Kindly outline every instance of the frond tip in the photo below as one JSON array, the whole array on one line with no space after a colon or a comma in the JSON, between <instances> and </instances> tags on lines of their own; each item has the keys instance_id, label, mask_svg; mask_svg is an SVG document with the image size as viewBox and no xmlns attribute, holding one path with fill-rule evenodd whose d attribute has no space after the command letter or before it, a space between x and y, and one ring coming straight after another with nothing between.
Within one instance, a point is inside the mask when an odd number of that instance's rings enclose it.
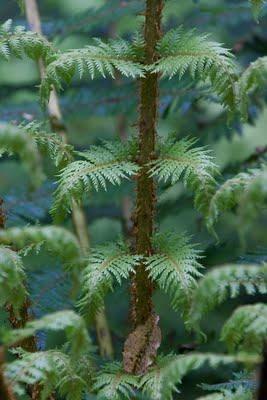
<instances>
[{"instance_id":1,"label":"frond tip","mask_svg":"<svg viewBox=\"0 0 267 400\"><path fill-rule=\"evenodd\" d=\"M161 181L169 181L173 184L182 179L186 185L190 189L195 193L195 207L204 213L209 206L209 202L215 189L216 182L215 177L218 172L217 168L209 151L205 148L197 147L193 147L196 141L193 139L184 139L177 142L170 140L165 144L161 146L158 158L151 163L150 175L156 177Z\"/></svg>"},{"instance_id":2,"label":"frond tip","mask_svg":"<svg viewBox=\"0 0 267 400\"><path fill-rule=\"evenodd\" d=\"M170 78L178 74L180 80L186 72L189 72L192 78L204 81L209 81L216 94L218 94L224 106L233 111L236 107L236 68L234 63L232 54L218 43L209 40L208 35L199 34L194 30L186 31L181 27L175 30L172 30L163 37L159 43L158 50L161 57L152 68L153 72L158 72Z\"/></svg>"},{"instance_id":3,"label":"frond tip","mask_svg":"<svg viewBox=\"0 0 267 400\"><path fill-rule=\"evenodd\" d=\"M158 285L160 289L167 293L170 297L172 306L176 311L182 311L185 313L188 306L189 300L192 293L196 286L196 278L202 276L199 269L203 268L198 261L200 257L200 252L191 245L187 237L180 235L168 234L170 235L160 234L154 238L154 248L155 254L146 258L145 265L151 279Z\"/></svg>"},{"instance_id":4,"label":"frond tip","mask_svg":"<svg viewBox=\"0 0 267 400\"><path fill-rule=\"evenodd\" d=\"M79 202L83 197L84 193L88 192L92 187L96 190L102 189L106 190L106 186L107 182L113 185L119 185L122 179L126 179L136 174L139 168L131 159L135 150L131 144L127 145L119 142L115 143L104 142L103 146L92 146L88 151L78 154L86 160L81 160L70 163L60 174L59 183L58 187L55 193L55 201L52 210L52 214L57 217L63 217L72 207L73 199Z\"/></svg>"},{"instance_id":5,"label":"frond tip","mask_svg":"<svg viewBox=\"0 0 267 400\"><path fill-rule=\"evenodd\" d=\"M117 245L111 244L97 248L92 250L90 256L87 261L87 265L83 271L82 280L82 295L78 304L87 318L91 319L104 307L104 298L108 291L112 290L115 282L121 285L122 279L127 279L134 270L135 266L140 262L140 257L135 255L131 255L126 245L122 243L115 244Z\"/></svg>"},{"instance_id":6,"label":"frond tip","mask_svg":"<svg viewBox=\"0 0 267 400\"><path fill-rule=\"evenodd\" d=\"M239 350L242 351L261 353L267 334L267 305L259 303L252 305L242 306L236 309L233 314L223 327L221 335L221 339L226 342L231 351Z\"/></svg>"}]
</instances>

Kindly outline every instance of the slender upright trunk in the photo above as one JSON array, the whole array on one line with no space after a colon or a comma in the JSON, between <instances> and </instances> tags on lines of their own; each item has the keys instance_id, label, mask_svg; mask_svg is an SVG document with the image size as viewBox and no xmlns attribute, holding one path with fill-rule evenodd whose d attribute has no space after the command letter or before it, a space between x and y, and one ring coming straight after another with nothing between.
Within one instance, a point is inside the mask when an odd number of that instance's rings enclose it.
<instances>
[{"instance_id":1,"label":"slender upright trunk","mask_svg":"<svg viewBox=\"0 0 267 400\"><path fill-rule=\"evenodd\" d=\"M158 74L152 74L147 72L145 77L141 79L140 98L139 141L139 148L138 163L141 169L137 179L137 192L136 207L134 219L135 249L136 253L147 257L153 253L152 242L152 237L154 233L154 218L156 201L154 180L149 176L148 169L148 164L155 158L156 133L158 105L158 82L159 78ZM153 358L156 354L160 341L160 331L158 327L158 318L154 313L152 299L153 285L143 264L140 264L137 268L132 284L132 317L135 330L131 333L126 341L124 351L124 367L127 372L138 373L145 373L149 365L153 362ZM150 65L157 60L157 56L156 45L161 36L161 21L163 5L163 0L147 0L146 5L144 34L145 44L145 64Z\"/></svg>"},{"instance_id":2,"label":"slender upright trunk","mask_svg":"<svg viewBox=\"0 0 267 400\"><path fill-rule=\"evenodd\" d=\"M5 360L4 354L4 350L1 346L0 348L0 399L3 400L16 400L16 399L11 387L6 380L4 374L4 372L3 368Z\"/></svg>"},{"instance_id":3,"label":"slender upright trunk","mask_svg":"<svg viewBox=\"0 0 267 400\"><path fill-rule=\"evenodd\" d=\"M81 246L82 250L85 255L88 254L90 247L90 241L85 214L83 209L75 202L73 202L73 210L72 214L73 226ZM113 350L111 337L106 317L104 311L97 314L95 322L96 328L100 351L101 355L109 358L113 358ZM47 109L50 121L51 129L62 136L67 143L67 130L63 120L57 93L53 87ZM25 9L28 22L31 30L42 35L41 22L38 7L36 0L25 0ZM45 75L46 69L43 60L39 59L39 69L41 78Z\"/></svg>"}]
</instances>

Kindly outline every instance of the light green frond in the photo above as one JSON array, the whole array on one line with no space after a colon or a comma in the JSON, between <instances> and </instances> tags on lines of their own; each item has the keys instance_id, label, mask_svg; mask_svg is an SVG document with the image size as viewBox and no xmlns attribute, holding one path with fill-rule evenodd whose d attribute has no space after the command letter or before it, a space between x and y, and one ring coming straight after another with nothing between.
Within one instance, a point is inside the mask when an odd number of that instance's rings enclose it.
<instances>
[{"instance_id":1,"label":"light green frond","mask_svg":"<svg viewBox=\"0 0 267 400\"><path fill-rule=\"evenodd\" d=\"M0 156L5 153L18 155L29 174L35 187L37 187L44 181L44 176L41 165L41 160L37 145L36 145L35 141L23 128L10 124L1 122L0 125Z\"/></svg>"},{"instance_id":2,"label":"light green frond","mask_svg":"<svg viewBox=\"0 0 267 400\"><path fill-rule=\"evenodd\" d=\"M17 343L26 338L33 336L36 332L41 330L48 331L65 331L67 339L70 343L71 347L71 352L74 357L79 357L83 352L87 352L91 346L91 342L83 318L73 311L68 310L64 311L61 311L46 315L40 319L27 322L23 329L17 329L6 332L3 336L3 343L10 345Z\"/></svg>"},{"instance_id":3,"label":"light green frond","mask_svg":"<svg viewBox=\"0 0 267 400\"><path fill-rule=\"evenodd\" d=\"M0 26L0 58L8 60L11 55L21 58L24 54L25 55L33 59L37 60L41 57L45 60L51 57L54 51L51 45L45 38L34 32L30 31L26 31L23 26L17 26L13 28L12 24L12 20L9 20Z\"/></svg>"},{"instance_id":4,"label":"light green frond","mask_svg":"<svg viewBox=\"0 0 267 400\"><path fill-rule=\"evenodd\" d=\"M15 312L17 313L24 302L26 298L27 292L25 288L24 283L26 276L25 277L24 267L20 256L15 252L8 248L4 246L0 245L0 306L3 307L7 303L12 304Z\"/></svg>"},{"instance_id":5,"label":"light green frond","mask_svg":"<svg viewBox=\"0 0 267 400\"><path fill-rule=\"evenodd\" d=\"M263 7L266 3L266 0L249 0L251 4L252 10L254 17L256 20L257 22Z\"/></svg>"},{"instance_id":6,"label":"light green frond","mask_svg":"<svg viewBox=\"0 0 267 400\"><path fill-rule=\"evenodd\" d=\"M82 49L78 49L70 50L64 53L58 53L54 61L48 65L46 75L42 82L40 90L41 97L43 104L48 101L52 84L59 90L62 88L61 81L69 83L77 72L81 78L86 75L93 79L98 75L104 77L109 76L115 78L115 71L119 72L124 76L133 78L143 76L143 67L135 60L134 49L132 45L123 40L116 40L106 43L99 39L95 39L95 44L89 45Z\"/></svg>"},{"instance_id":7,"label":"light green frond","mask_svg":"<svg viewBox=\"0 0 267 400\"><path fill-rule=\"evenodd\" d=\"M209 229L212 230L214 223L218 220L220 213L225 212L233 208L241 202L246 195L250 188L263 172L261 168L252 170L248 172L243 172L228 180L221 185L214 194L211 199L207 213L207 217L206 221Z\"/></svg>"},{"instance_id":8,"label":"light green frond","mask_svg":"<svg viewBox=\"0 0 267 400\"><path fill-rule=\"evenodd\" d=\"M244 390L243 388L239 388L237 391L233 392L227 390L220 393L216 393L201 397L196 400L253 400L253 393L250 391Z\"/></svg>"},{"instance_id":9,"label":"light green frond","mask_svg":"<svg viewBox=\"0 0 267 400\"><path fill-rule=\"evenodd\" d=\"M224 106L226 106L232 112L236 107L236 68L234 63L232 54L218 43L209 40L208 35L204 35L193 30L185 31L183 27L169 31L162 39L159 44L158 49L161 59L153 66L153 71L161 74L170 78L178 74L180 80L188 71L193 79L205 81L209 81L213 89L219 96Z\"/></svg>"},{"instance_id":10,"label":"light green frond","mask_svg":"<svg viewBox=\"0 0 267 400\"><path fill-rule=\"evenodd\" d=\"M158 234L154 239L154 254L146 259L145 263L150 277L159 287L162 290L168 294L171 300L172 307L177 311L184 313L188 310L189 303L192 292L196 286L196 279L203 275L199 271L202 267L198 261L200 257L200 252L191 245L187 237L181 235L169 234L163 233L165 234Z\"/></svg>"},{"instance_id":11,"label":"light green frond","mask_svg":"<svg viewBox=\"0 0 267 400\"><path fill-rule=\"evenodd\" d=\"M200 211L205 212L214 191L216 182L214 177L218 173L217 168L213 161L210 151L205 148L195 147L191 147L195 144L196 140L192 139L184 139L177 142L170 141L161 147L159 156L152 164L150 172L151 176L155 176L160 180L165 182L169 180L173 184L182 179L186 185L195 193L195 205Z\"/></svg>"},{"instance_id":12,"label":"light green frond","mask_svg":"<svg viewBox=\"0 0 267 400\"><path fill-rule=\"evenodd\" d=\"M214 394L210 394L206 396L202 396L197 399L198 400L226 400L226 399L223 393L212 393ZM231 398L227 399L230 400L230 399Z\"/></svg>"},{"instance_id":13,"label":"light green frond","mask_svg":"<svg viewBox=\"0 0 267 400\"><path fill-rule=\"evenodd\" d=\"M226 342L230 351L235 351L237 350L251 352L256 352L261 354L264 342L267 336L267 304L258 303L253 305L242 306L236 309L230 318L225 324L222 330L221 339Z\"/></svg>"},{"instance_id":14,"label":"light green frond","mask_svg":"<svg viewBox=\"0 0 267 400\"><path fill-rule=\"evenodd\" d=\"M44 245L47 250L61 259L63 263L74 266L81 256L79 243L74 235L67 229L57 226L34 226L16 227L3 230L0 230L0 243L8 245L14 245L17 249L22 250L33 247L38 249L40 246Z\"/></svg>"},{"instance_id":15,"label":"light green frond","mask_svg":"<svg viewBox=\"0 0 267 400\"><path fill-rule=\"evenodd\" d=\"M239 98L241 113L245 121L247 120L247 116L248 112L247 111L249 103L249 95L255 91L263 88L267 86L267 56L263 57L259 57L256 61L252 62L248 68L244 72L241 76L239 82L239 92L240 100Z\"/></svg>"},{"instance_id":16,"label":"light green frond","mask_svg":"<svg viewBox=\"0 0 267 400\"><path fill-rule=\"evenodd\" d=\"M224 265L212 269L200 280L197 288L194 294L191 310L190 323L188 324L196 327L204 315L218 306L228 298L234 298L238 296L243 288L248 295L254 295L257 293L263 294L267 293L267 264L259 265L234 264L232 265Z\"/></svg>"},{"instance_id":17,"label":"light green frond","mask_svg":"<svg viewBox=\"0 0 267 400\"><path fill-rule=\"evenodd\" d=\"M42 399L47 400L55 389L61 396L67 400L81 400L85 391L89 390L89 384L91 381L91 376L79 373L79 365L66 354L60 351L51 350L42 352L29 353L22 351L19 352L19 358L13 362L6 365L5 374L7 378L11 383L13 389L19 394L25 393L26 386L41 383L40 387L42 392ZM84 361L84 370L89 371Z\"/></svg>"},{"instance_id":18,"label":"light green frond","mask_svg":"<svg viewBox=\"0 0 267 400\"><path fill-rule=\"evenodd\" d=\"M141 378L140 386L144 394L148 396L152 400L173 400L173 392L177 392L177 385L181 384L183 378L189 373L207 364L214 368L221 364L227 365L238 362L242 362L255 363L259 362L259 358L257 356L239 355L233 356L220 354L202 353L191 353L193 354L181 355L172 355L162 356L158 358L156 365L151 368L145 376Z\"/></svg>"},{"instance_id":19,"label":"light green frond","mask_svg":"<svg viewBox=\"0 0 267 400\"><path fill-rule=\"evenodd\" d=\"M73 199L80 202L86 192L93 188L96 190L102 189L106 190L107 183L114 185L119 185L122 179L126 179L136 174L138 170L138 165L131 161L133 157L131 153L132 149L132 144L123 144L119 142L112 143L104 142L103 146L92 146L88 151L78 154L86 160L81 160L70 163L60 174L59 183L58 187L55 193L55 201L52 210L53 215L60 218L72 209Z\"/></svg>"},{"instance_id":20,"label":"light green frond","mask_svg":"<svg viewBox=\"0 0 267 400\"><path fill-rule=\"evenodd\" d=\"M64 139L61 135L54 133L48 133L44 128L43 124L38 123L34 121L20 127L20 128L27 132L30 137L34 140L36 144L45 154L49 156L54 163L56 167L63 168L67 164L73 160L74 152L73 146L66 143Z\"/></svg>"},{"instance_id":21,"label":"light green frond","mask_svg":"<svg viewBox=\"0 0 267 400\"><path fill-rule=\"evenodd\" d=\"M82 295L78 305L82 310L86 318L90 320L104 307L104 299L107 292L113 289L113 284L116 283L121 284L122 279L127 279L131 273L134 273L134 268L140 261L140 257L135 255L131 255L126 245L122 243L116 244L109 244L92 250L82 275Z\"/></svg>"},{"instance_id":22,"label":"light green frond","mask_svg":"<svg viewBox=\"0 0 267 400\"><path fill-rule=\"evenodd\" d=\"M135 391L138 386L139 379L134 375L129 374L125 373L120 363L114 362L106 365L98 375L94 386L94 390L98 391L97 399L102 400L129 400L135 397Z\"/></svg>"}]
</instances>

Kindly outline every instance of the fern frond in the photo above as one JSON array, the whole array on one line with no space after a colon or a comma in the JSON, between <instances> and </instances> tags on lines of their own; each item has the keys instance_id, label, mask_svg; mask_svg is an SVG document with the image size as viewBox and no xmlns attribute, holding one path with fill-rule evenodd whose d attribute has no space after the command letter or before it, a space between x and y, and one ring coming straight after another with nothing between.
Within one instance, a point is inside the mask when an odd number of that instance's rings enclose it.
<instances>
[{"instance_id":1,"label":"fern frond","mask_svg":"<svg viewBox=\"0 0 267 400\"><path fill-rule=\"evenodd\" d=\"M183 27L169 31L161 40L158 46L158 51L161 57L156 63L152 70L170 78L176 75L181 79L188 71L193 79L210 82L213 89L219 96L224 106L233 111L236 107L236 68L234 63L232 54L218 43L209 40L208 35L204 35L196 32L196 30L185 31Z\"/></svg>"},{"instance_id":2,"label":"fern frond","mask_svg":"<svg viewBox=\"0 0 267 400\"><path fill-rule=\"evenodd\" d=\"M247 391L242 388L238 388L237 391L233 392L228 391L224 391L220 393L216 393L201 397L196 400L253 400L253 393L249 391Z\"/></svg>"},{"instance_id":3,"label":"fern frond","mask_svg":"<svg viewBox=\"0 0 267 400\"><path fill-rule=\"evenodd\" d=\"M30 31L26 31L23 26L17 26L13 28L11 19L10 19L0 26L0 59L8 60L11 55L20 58L25 55L33 59L37 60L41 57L47 61L53 55L54 51L51 45L45 38L34 32Z\"/></svg>"},{"instance_id":4,"label":"fern frond","mask_svg":"<svg viewBox=\"0 0 267 400\"><path fill-rule=\"evenodd\" d=\"M6 365L5 374L11 383L15 391L19 394L23 394L26 386L40 383L40 387L42 395L42 399L47 400L55 389L61 396L67 400L81 400L85 392L89 391L90 385L92 379L90 375L90 366L88 367L89 360L82 359L84 371L81 371L81 366L66 354L60 351L53 350L41 352L30 353L20 350L18 354L19 358L15 361Z\"/></svg>"},{"instance_id":5,"label":"fern frond","mask_svg":"<svg viewBox=\"0 0 267 400\"><path fill-rule=\"evenodd\" d=\"M258 303L253 305L242 306L236 309L230 318L225 324L222 330L221 339L226 342L230 351L240 350L241 351L254 352L261 353L264 342L267 336L267 304Z\"/></svg>"},{"instance_id":6,"label":"fern frond","mask_svg":"<svg viewBox=\"0 0 267 400\"><path fill-rule=\"evenodd\" d=\"M266 0L249 0L251 4L252 10L254 17L256 20L257 22L263 7L266 3Z\"/></svg>"},{"instance_id":7,"label":"fern frond","mask_svg":"<svg viewBox=\"0 0 267 400\"><path fill-rule=\"evenodd\" d=\"M258 169L254 169L247 172L242 172L230 179L223 183L214 194L211 199L207 213L207 217L206 220L208 229L212 230L214 223L218 220L220 213L225 212L231 209L241 202L242 198L246 193L249 189L250 185L261 175L263 170L260 168Z\"/></svg>"},{"instance_id":8,"label":"fern frond","mask_svg":"<svg viewBox=\"0 0 267 400\"><path fill-rule=\"evenodd\" d=\"M120 142L110 143L105 141L103 146L92 146L89 151L82 153L78 153L86 160L81 160L71 163L61 172L58 187L55 193L55 201L52 210L54 216L62 217L71 210L73 199L79 202L82 200L84 194L92 188L98 191L101 188L106 190L107 181L113 185L119 185L122 179L128 178L136 174L139 168L131 159L133 158L132 151L133 153L132 144L127 145Z\"/></svg>"},{"instance_id":9,"label":"fern frond","mask_svg":"<svg viewBox=\"0 0 267 400\"><path fill-rule=\"evenodd\" d=\"M266 86L267 82L267 56L259 58L255 61L251 63L249 67L244 71L239 80L239 98L241 114L246 122L248 115L249 95L255 91L261 89Z\"/></svg>"},{"instance_id":10,"label":"fern frond","mask_svg":"<svg viewBox=\"0 0 267 400\"><path fill-rule=\"evenodd\" d=\"M193 139L184 139L177 142L170 141L161 147L159 156L156 160L152 162L152 166L150 172L152 176L156 176L159 180L166 181L170 180L172 184L176 183L178 180L182 179L186 185L195 193L195 205L199 210L204 212L208 207L210 199L212 196L216 182L214 176L218 173L217 168L210 153L206 148L192 147L196 141Z\"/></svg>"},{"instance_id":11,"label":"fern frond","mask_svg":"<svg viewBox=\"0 0 267 400\"><path fill-rule=\"evenodd\" d=\"M212 368L222 364L226 365L241 362L255 363L259 362L259 358L256 356L240 355L233 356L207 353L191 353L193 354L181 355L168 355L159 357L156 363L145 376L141 378L140 386L144 394L148 396L152 400L173 400L173 392L177 392L177 386L188 373L201 367L208 363Z\"/></svg>"},{"instance_id":12,"label":"fern frond","mask_svg":"<svg viewBox=\"0 0 267 400\"><path fill-rule=\"evenodd\" d=\"M196 279L203 275L199 271L202 267L198 261L200 257L200 252L193 247L189 242L188 238L182 235L168 234L157 234L154 239L154 248L155 254L146 258L145 265L149 273L149 277L159 286L159 288L168 294L171 300L172 307L177 311L186 312L189 305L189 301L193 291L196 286Z\"/></svg>"},{"instance_id":13,"label":"fern frond","mask_svg":"<svg viewBox=\"0 0 267 400\"><path fill-rule=\"evenodd\" d=\"M27 322L23 329L17 329L4 333L3 338L3 342L9 346L19 342L24 339L35 335L37 331L65 331L67 339L70 343L71 347L71 354L75 357L79 357L84 352L88 351L91 347L91 341L86 328L83 318L73 311L65 310L46 315L40 319Z\"/></svg>"},{"instance_id":14,"label":"fern frond","mask_svg":"<svg viewBox=\"0 0 267 400\"><path fill-rule=\"evenodd\" d=\"M48 101L51 88L53 84L58 91L62 89L62 81L69 84L77 71L81 79L85 74L93 80L97 74L103 77L109 76L115 78L115 71L119 72L124 76L133 78L143 76L143 66L136 61L134 53L134 47L124 40L116 40L106 43L99 39L95 39L93 45L89 45L82 49L78 49L70 50L64 53L58 53L55 60L48 65L46 76L42 81L40 91L41 99L44 104Z\"/></svg>"},{"instance_id":15,"label":"fern frond","mask_svg":"<svg viewBox=\"0 0 267 400\"><path fill-rule=\"evenodd\" d=\"M41 165L41 161L39 151L34 139L23 129L14 125L5 123L0 123L0 156L5 153L18 155L29 174L35 187L37 187L43 182L44 178L44 174Z\"/></svg>"},{"instance_id":16,"label":"fern frond","mask_svg":"<svg viewBox=\"0 0 267 400\"><path fill-rule=\"evenodd\" d=\"M82 310L85 317L90 320L104 307L104 298L108 291L112 290L115 282L121 284L122 279L127 279L134 270L135 266L140 262L140 257L135 255L131 255L126 245L122 243L116 244L118 245L111 244L97 248L92 250L82 276L82 295L78 305Z\"/></svg>"},{"instance_id":17,"label":"fern frond","mask_svg":"<svg viewBox=\"0 0 267 400\"><path fill-rule=\"evenodd\" d=\"M129 400L135 397L135 391L138 387L139 383L139 378L134 375L125 373L123 369L121 364L117 362L113 362L106 365L98 375L95 383L93 389L97 391L98 395L97 398L100 400Z\"/></svg>"},{"instance_id":18,"label":"fern frond","mask_svg":"<svg viewBox=\"0 0 267 400\"><path fill-rule=\"evenodd\" d=\"M40 246L44 245L47 250L58 257L61 261L67 265L76 265L81 256L80 247L76 237L67 229L57 226L34 226L16 227L3 230L0 230L0 243L7 245L14 245L19 251L33 247L39 249Z\"/></svg>"},{"instance_id":19,"label":"fern frond","mask_svg":"<svg viewBox=\"0 0 267 400\"><path fill-rule=\"evenodd\" d=\"M18 254L7 247L0 245L0 306L3 307L7 303L12 304L12 305L16 314L24 302L26 298L27 292L24 283L26 276L25 277L24 267L21 258Z\"/></svg>"},{"instance_id":20,"label":"fern frond","mask_svg":"<svg viewBox=\"0 0 267 400\"><path fill-rule=\"evenodd\" d=\"M243 288L248 295L254 295L257 293L263 294L267 293L267 264L259 265L234 264L232 265L225 265L211 269L199 282L198 286L194 294L191 308L191 312L189 324L197 327L200 321L204 315L225 301L228 297L233 298L237 297Z\"/></svg>"}]
</instances>

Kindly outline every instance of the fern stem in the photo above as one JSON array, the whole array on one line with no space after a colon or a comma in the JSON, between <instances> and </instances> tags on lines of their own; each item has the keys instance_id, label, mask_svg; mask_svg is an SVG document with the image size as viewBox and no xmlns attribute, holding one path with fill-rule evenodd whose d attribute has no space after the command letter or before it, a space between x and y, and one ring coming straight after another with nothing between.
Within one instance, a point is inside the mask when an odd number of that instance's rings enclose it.
<instances>
[{"instance_id":1,"label":"fern stem","mask_svg":"<svg viewBox=\"0 0 267 400\"><path fill-rule=\"evenodd\" d=\"M108 358L113 358L114 351L113 350L112 341L106 316L104 310L96 316L95 323L99 345L101 355ZM72 219L74 228L84 254L88 254L90 247L90 240L87 225L86 217L84 211L77 203L73 202L73 206ZM64 123L57 93L54 87L50 94L50 98L47 107L51 128L54 132L60 134L67 143L67 129ZM42 35L41 20L36 0L25 0L25 10L27 19L31 30L36 32ZM46 73L46 69L43 60L39 59L39 67L40 77L43 78Z\"/></svg>"},{"instance_id":2,"label":"fern stem","mask_svg":"<svg viewBox=\"0 0 267 400\"><path fill-rule=\"evenodd\" d=\"M138 164L142 168L137 178L137 194L135 216L134 215L135 252L140 255L149 256L153 253L152 242L152 238L154 231L154 218L156 202L155 187L154 179L149 176L147 165L154 159L156 140L156 130L158 107L158 85L159 75L147 72L144 78L141 79L140 88L140 108L139 131L139 145ZM140 373L145 373L150 362L149 357L156 354L156 347L152 349L147 349L152 345L148 343L157 325L158 319L154 317L152 298L153 284L149 277L144 265L140 264L136 269L136 273L133 279L131 292L132 298L132 315L135 331L130 335L126 341L124 351L124 365L127 372ZM147 0L146 5L144 35L145 43L145 64L150 65L157 60L157 56L156 45L161 36L161 21L163 5L163 0ZM138 348L138 333L142 325L145 328L147 340L146 347ZM133 339L137 339L137 345L132 347ZM135 360L132 366L130 360Z\"/></svg>"}]
</instances>

